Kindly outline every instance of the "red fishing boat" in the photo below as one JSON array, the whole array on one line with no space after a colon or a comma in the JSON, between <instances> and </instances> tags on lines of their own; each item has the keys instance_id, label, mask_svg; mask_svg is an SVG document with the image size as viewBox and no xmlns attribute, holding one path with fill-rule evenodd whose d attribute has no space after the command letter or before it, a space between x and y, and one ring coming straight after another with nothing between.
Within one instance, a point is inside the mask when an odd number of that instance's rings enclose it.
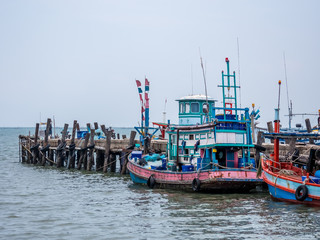
<instances>
[{"instance_id":1,"label":"red fishing boat","mask_svg":"<svg viewBox=\"0 0 320 240\"><path fill-rule=\"evenodd\" d=\"M320 206L320 171L315 164L320 155L318 146L311 147L308 161L305 166L298 165L294 159L280 161L279 156L279 139L309 139L320 139L320 134L316 133L304 133L292 132L280 133L279 104L278 105L278 109L275 109L275 119L274 123L275 133L269 133L264 135L274 139L274 157L262 157L263 179L268 185L268 189L273 200ZM281 81L279 81L279 94L280 90ZM298 159L298 156L294 157Z\"/></svg>"}]
</instances>

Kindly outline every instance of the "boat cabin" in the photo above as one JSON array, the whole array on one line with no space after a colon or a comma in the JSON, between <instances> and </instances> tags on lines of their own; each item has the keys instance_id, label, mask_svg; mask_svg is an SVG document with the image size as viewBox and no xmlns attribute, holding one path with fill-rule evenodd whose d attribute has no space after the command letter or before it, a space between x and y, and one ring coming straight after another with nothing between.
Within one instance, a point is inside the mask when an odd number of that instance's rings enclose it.
<instances>
[{"instance_id":1,"label":"boat cabin","mask_svg":"<svg viewBox=\"0 0 320 240\"><path fill-rule=\"evenodd\" d=\"M235 72L231 74L229 68L229 61L226 57L227 69L227 73L222 72L222 84L217 86L222 88L223 98L223 103L222 107L215 107L216 100L208 98L204 95L196 95L184 97L177 100L179 103L179 126L171 126L167 129L168 137L168 159L176 164L180 171L184 165L191 165L196 168L207 169L241 168L246 167L255 167L254 159L250 159L250 148L254 147L252 142L251 127L251 122L249 112L249 108L237 108L237 87Z\"/></svg>"},{"instance_id":2,"label":"boat cabin","mask_svg":"<svg viewBox=\"0 0 320 240\"><path fill-rule=\"evenodd\" d=\"M215 105L216 100L212 99L209 96L207 100L205 95L192 95L190 96L186 96L181 98L177 100L175 100L179 102L179 125L183 126L199 124L202 124L206 122L211 122L211 110Z\"/></svg>"}]
</instances>

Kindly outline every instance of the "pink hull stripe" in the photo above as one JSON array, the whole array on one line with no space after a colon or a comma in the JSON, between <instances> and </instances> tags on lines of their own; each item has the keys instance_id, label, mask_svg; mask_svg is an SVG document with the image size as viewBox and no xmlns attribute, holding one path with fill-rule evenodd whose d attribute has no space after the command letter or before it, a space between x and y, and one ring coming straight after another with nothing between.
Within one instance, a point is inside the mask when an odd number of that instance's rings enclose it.
<instances>
[{"instance_id":1,"label":"pink hull stripe","mask_svg":"<svg viewBox=\"0 0 320 240\"><path fill-rule=\"evenodd\" d=\"M194 178L199 178L200 181L217 181L220 179L224 181L253 181L262 182L262 178L257 178L255 171L246 170L232 171L225 170L217 171L204 171L199 173L195 172L172 172L158 171L144 168L133 163L129 161L127 166L130 172L137 176L141 178L148 179L152 175L159 182L185 183L192 183Z\"/></svg>"}]
</instances>

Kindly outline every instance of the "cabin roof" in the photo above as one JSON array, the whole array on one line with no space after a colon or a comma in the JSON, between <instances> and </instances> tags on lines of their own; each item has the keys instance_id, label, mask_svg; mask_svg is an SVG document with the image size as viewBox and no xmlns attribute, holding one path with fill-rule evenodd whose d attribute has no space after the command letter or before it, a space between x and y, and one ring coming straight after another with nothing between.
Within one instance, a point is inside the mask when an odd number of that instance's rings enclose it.
<instances>
[{"instance_id":1,"label":"cabin roof","mask_svg":"<svg viewBox=\"0 0 320 240\"><path fill-rule=\"evenodd\" d=\"M206 96L201 94L197 94L199 95L192 95L181 97L182 98L175 100L178 101L194 100L206 101ZM218 100L215 100L209 96L208 95L208 101L210 102L214 102Z\"/></svg>"}]
</instances>

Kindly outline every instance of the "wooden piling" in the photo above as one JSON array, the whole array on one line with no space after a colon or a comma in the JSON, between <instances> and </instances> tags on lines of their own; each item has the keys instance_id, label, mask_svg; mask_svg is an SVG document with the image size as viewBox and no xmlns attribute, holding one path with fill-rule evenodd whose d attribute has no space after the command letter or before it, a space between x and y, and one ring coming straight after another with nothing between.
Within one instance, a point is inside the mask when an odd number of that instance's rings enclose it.
<instances>
[{"instance_id":1,"label":"wooden piling","mask_svg":"<svg viewBox=\"0 0 320 240\"><path fill-rule=\"evenodd\" d=\"M45 137L42 147L40 151L42 156L41 163L42 166L45 166L47 158L47 153L50 147L50 145L48 143L48 139L50 131L51 119L49 118L48 117L47 122L45 134Z\"/></svg>"},{"instance_id":2,"label":"wooden piling","mask_svg":"<svg viewBox=\"0 0 320 240\"><path fill-rule=\"evenodd\" d=\"M110 159L110 164L109 162L110 166L110 171L112 172L116 172L116 165L117 155L114 153L112 153Z\"/></svg>"},{"instance_id":3,"label":"wooden piling","mask_svg":"<svg viewBox=\"0 0 320 240\"><path fill-rule=\"evenodd\" d=\"M90 132L91 132L90 135L90 144L88 148L89 150L88 154L87 171L91 171L91 169L94 164L94 149L95 145L94 141L95 129L91 129Z\"/></svg>"},{"instance_id":4,"label":"wooden piling","mask_svg":"<svg viewBox=\"0 0 320 240\"><path fill-rule=\"evenodd\" d=\"M61 141L57 148L57 161L56 163L58 168L64 166L65 154L66 141L65 140L67 132L68 126L68 124L65 124L64 127L64 131L63 129Z\"/></svg>"},{"instance_id":5,"label":"wooden piling","mask_svg":"<svg viewBox=\"0 0 320 240\"><path fill-rule=\"evenodd\" d=\"M270 133L273 133L274 132L273 127L273 125L271 121L270 121L268 122L267 123L268 132ZM274 143L274 139L271 139L271 143Z\"/></svg>"},{"instance_id":6,"label":"wooden piling","mask_svg":"<svg viewBox=\"0 0 320 240\"><path fill-rule=\"evenodd\" d=\"M82 164L84 164L84 168L86 169L87 153L87 146L89 141L90 135L90 133L87 133L85 137L84 142L83 142L80 150L78 150L78 152L80 155L80 156L77 168L79 170L81 170Z\"/></svg>"},{"instance_id":7,"label":"wooden piling","mask_svg":"<svg viewBox=\"0 0 320 240\"><path fill-rule=\"evenodd\" d=\"M26 139L24 137L23 139L21 135L19 136L20 142L19 146L21 153L21 161L22 163L26 163L26 157L27 155L25 147L26 143Z\"/></svg>"},{"instance_id":8,"label":"wooden piling","mask_svg":"<svg viewBox=\"0 0 320 240\"><path fill-rule=\"evenodd\" d=\"M312 131L311 122L310 124L310 119L308 118L306 119L305 120L307 131L309 133L313 132ZM309 139L309 143L312 144L314 144L314 140L313 139Z\"/></svg>"},{"instance_id":9,"label":"wooden piling","mask_svg":"<svg viewBox=\"0 0 320 240\"><path fill-rule=\"evenodd\" d=\"M76 148L75 141L75 136L77 125L77 120L74 120L73 124L73 128L72 133L71 142L69 146L69 154L67 164L67 169L74 168L75 168L75 161L76 155L75 146Z\"/></svg>"},{"instance_id":10,"label":"wooden piling","mask_svg":"<svg viewBox=\"0 0 320 240\"><path fill-rule=\"evenodd\" d=\"M129 154L130 154L134 146L134 140L136 135L136 131L131 131L130 136L128 147L124 154L122 154L121 159L122 164L121 167L121 174L125 174L127 169L127 167L126 169L128 159L127 159Z\"/></svg>"},{"instance_id":11,"label":"wooden piling","mask_svg":"<svg viewBox=\"0 0 320 240\"><path fill-rule=\"evenodd\" d=\"M105 156L103 169L103 173L106 173L108 168L108 164L110 156L110 149L111 141L112 131L106 130L104 125L101 125L101 128L103 132L104 132L106 136L105 151Z\"/></svg>"},{"instance_id":12,"label":"wooden piling","mask_svg":"<svg viewBox=\"0 0 320 240\"><path fill-rule=\"evenodd\" d=\"M39 156L39 152L38 137L39 127L39 123L36 124L35 132L35 136L33 146L31 151L32 153L33 163L36 164L38 163Z\"/></svg>"},{"instance_id":13,"label":"wooden piling","mask_svg":"<svg viewBox=\"0 0 320 240\"><path fill-rule=\"evenodd\" d=\"M255 156L255 160L256 166L257 167L259 166L260 158L260 152L261 152L259 148L260 147L261 147L264 141L263 132L261 131L259 131L257 135L257 144L258 148L256 148Z\"/></svg>"},{"instance_id":14,"label":"wooden piling","mask_svg":"<svg viewBox=\"0 0 320 240\"><path fill-rule=\"evenodd\" d=\"M104 160L105 156L104 158L104 151L100 150L97 150L96 153L96 171L101 171L103 170Z\"/></svg>"},{"instance_id":15,"label":"wooden piling","mask_svg":"<svg viewBox=\"0 0 320 240\"><path fill-rule=\"evenodd\" d=\"M53 149L49 149L49 151L48 156L50 160L51 158L52 162L49 163L51 167L53 165L55 161L54 156L54 150Z\"/></svg>"}]
</instances>

